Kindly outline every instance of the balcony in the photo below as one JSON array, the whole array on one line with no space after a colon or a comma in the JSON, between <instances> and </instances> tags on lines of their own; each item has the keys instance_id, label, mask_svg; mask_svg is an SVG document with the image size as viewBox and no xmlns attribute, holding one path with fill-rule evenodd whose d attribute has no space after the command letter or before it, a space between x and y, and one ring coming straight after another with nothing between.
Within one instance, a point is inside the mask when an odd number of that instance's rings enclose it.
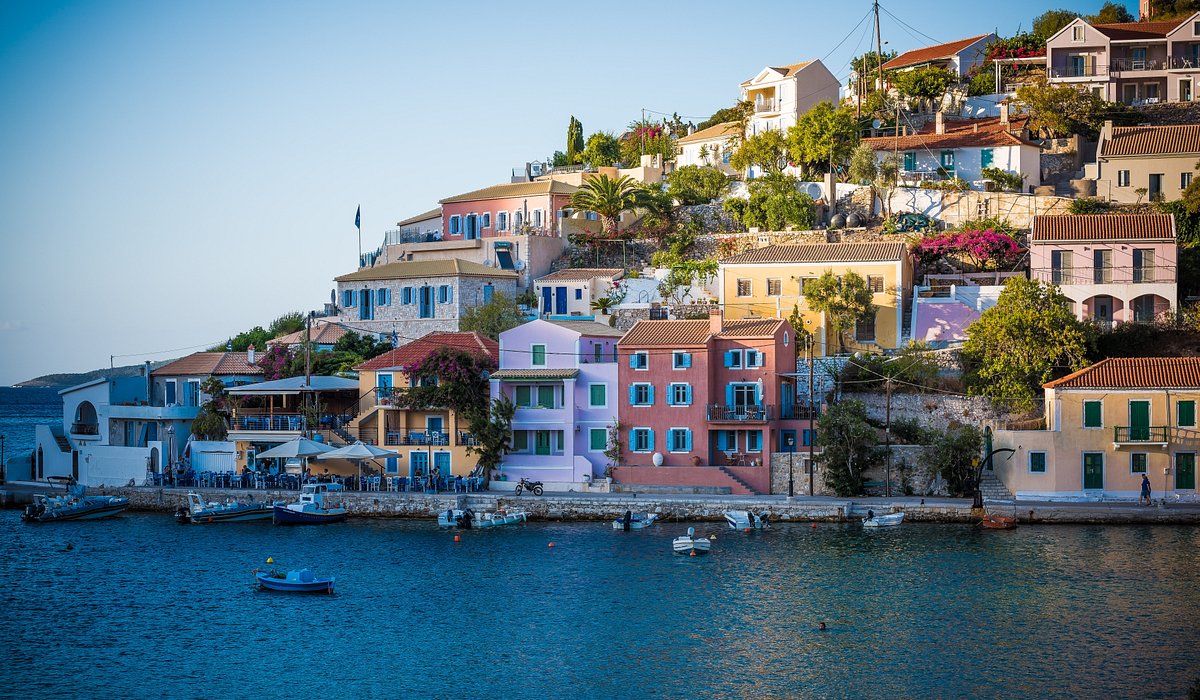
<instances>
[{"instance_id":1,"label":"balcony","mask_svg":"<svg viewBox=\"0 0 1200 700\"><path fill-rule=\"evenodd\" d=\"M473 435L466 431L458 431L456 436L446 431L420 430L397 430L386 432L384 446L451 446L478 446L478 441ZM452 442L451 437L458 438Z\"/></svg>"},{"instance_id":2,"label":"balcony","mask_svg":"<svg viewBox=\"0 0 1200 700\"><path fill-rule=\"evenodd\" d=\"M71 425L70 434L74 436L80 436L99 437L99 427L98 423L88 422L76 422Z\"/></svg>"},{"instance_id":3,"label":"balcony","mask_svg":"<svg viewBox=\"0 0 1200 700\"><path fill-rule=\"evenodd\" d=\"M1110 67L1110 71L1114 73L1160 71L1167 69L1168 61L1164 59L1145 59L1117 58L1112 60Z\"/></svg>"},{"instance_id":4,"label":"balcony","mask_svg":"<svg viewBox=\"0 0 1200 700\"><path fill-rule=\"evenodd\" d=\"M747 423L764 423L771 420L774 407L769 405L736 405L708 404L707 409L707 418L708 422Z\"/></svg>"},{"instance_id":5,"label":"balcony","mask_svg":"<svg viewBox=\"0 0 1200 700\"><path fill-rule=\"evenodd\" d=\"M263 432L298 432L302 430L304 425L303 417L299 414L274 414L270 415L243 415L230 418L229 427L230 431Z\"/></svg>"},{"instance_id":6,"label":"balcony","mask_svg":"<svg viewBox=\"0 0 1200 700\"><path fill-rule=\"evenodd\" d=\"M755 114L764 113L770 113L777 112L779 107L777 100L773 99L765 100L759 102L755 102L754 108Z\"/></svg>"},{"instance_id":7,"label":"balcony","mask_svg":"<svg viewBox=\"0 0 1200 700\"><path fill-rule=\"evenodd\" d=\"M1115 426L1114 431L1114 445L1152 445L1166 447L1168 443L1168 426Z\"/></svg>"},{"instance_id":8,"label":"balcony","mask_svg":"<svg viewBox=\"0 0 1200 700\"><path fill-rule=\"evenodd\" d=\"M780 419L785 420L817 420L820 416L820 411L819 407L811 407L806 405L798 404L791 406L782 408L780 412Z\"/></svg>"},{"instance_id":9,"label":"balcony","mask_svg":"<svg viewBox=\"0 0 1200 700\"><path fill-rule=\"evenodd\" d=\"M1107 77L1108 73L1108 66L1102 65L1089 66L1083 65L1065 65L1052 67L1050 73L1052 78L1078 78L1101 77Z\"/></svg>"}]
</instances>

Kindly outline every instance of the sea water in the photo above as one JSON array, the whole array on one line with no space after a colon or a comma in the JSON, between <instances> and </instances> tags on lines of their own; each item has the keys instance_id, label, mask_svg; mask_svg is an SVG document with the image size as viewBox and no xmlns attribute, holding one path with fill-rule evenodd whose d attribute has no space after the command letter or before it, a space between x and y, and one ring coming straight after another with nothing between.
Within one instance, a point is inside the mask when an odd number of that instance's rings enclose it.
<instances>
[{"instance_id":1,"label":"sea water","mask_svg":"<svg viewBox=\"0 0 1200 700\"><path fill-rule=\"evenodd\" d=\"M687 524L666 522L638 532L615 531L606 523L537 523L485 531L441 531L430 521L360 519L338 525L287 528L261 523L180 526L165 514L129 514L105 521L25 525L12 510L0 512L0 649L0 693L31 697L283 698L288 697L440 698L959 697L1180 697L1200 672L1200 577L1195 564L1200 528L1171 526L1023 526L1011 532L988 532L967 526L911 524L872 532L853 525L782 525L765 532L737 533L714 524L692 524L718 534L709 557L673 555L670 542ZM281 568L307 567L338 579L334 596L301 596L255 591L251 572L269 557Z\"/></svg>"}]
</instances>

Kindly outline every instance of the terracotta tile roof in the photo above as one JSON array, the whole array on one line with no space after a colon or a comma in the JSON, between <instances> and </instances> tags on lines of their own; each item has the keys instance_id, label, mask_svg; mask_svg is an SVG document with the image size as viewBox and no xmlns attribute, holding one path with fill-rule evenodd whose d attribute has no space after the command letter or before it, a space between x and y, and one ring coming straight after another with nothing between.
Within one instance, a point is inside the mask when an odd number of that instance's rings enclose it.
<instances>
[{"instance_id":1,"label":"terracotta tile roof","mask_svg":"<svg viewBox=\"0 0 1200 700\"><path fill-rule=\"evenodd\" d=\"M639 320L625 335L618 345L623 346L670 346L679 347L705 345L711 336L708 320ZM724 320L721 332L715 337L726 339L772 337L784 320L771 318Z\"/></svg>"},{"instance_id":2,"label":"terracotta tile roof","mask_svg":"<svg viewBox=\"0 0 1200 700\"><path fill-rule=\"evenodd\" d=\"M625 332L607 325L593 321L579 320L581 321L567 320L548 320L547 322L573 331L585 336L598 337L609 337L620 338L624 336Z\"/></svg>"},{"instance_id":3,"label":"terracotta tile roof","mask_svg":"<svg viewBox=\"0 0 1200 700\"><path fill-rule=\"evenodd\" d=\"M450 259L395 262L346 274L335 278L336 282L383 280L436 277L464 276L471 277L516 278L517 272L493 268L477 263L455 258Z\"/></svg>"},{"instance_id":4,"label":"terracotta tile roof","mask_svg":"<svg viewBox=\"0 0 1200 700\"><path fill-rule=\"evenodd\" d=\"M379 356L366 361L355 367L356 370L377 370L407 367L418 363L434 351L442 347L450 347L485 356L495 360L499 357L499 347L497 342L476 332L434 332L412 341Z\"/></svg>"},{"instance_id":5,"label":"terracotta tile roof","mask_svg":"<svg viewBox=\"0 0 1200 700\"><path fill-rule=\"evenodd\" d=\"M978 147L996 147L1018 145L1036 146L1036 144L1017 135L1023 131L1029 119L1025 114L1011 117L1007 125L1002 123L999 117L972 119L945 119L943 134L935 134L935 122L930 122L920 128L916 134L867 138L861 139L861 143L877 151L890 151L927 150L932 151Z\"/></svg>"},{"instance_id":6,"label":"terracotta tile roof","mask_svg":"<svg viewBox=\"0 0 1200 700\"><path fill-rule=\"evenodd\" d=\"M440 200L441 204L460 202L488 200L493 199L553 194L573 194L578 188L570 184L551 179L531 182L500 184L474 191L450 197Z\"/></svg>"},{"instance_id":7,"label":"terracotta tile roof","mask_svg":"<svg viewBox=\"0 0 1200 700\"><path fill-rule=\"evenodd\" d=\"M704 141L723 139L741 135L741 125L737 122L724 122L695 132L677 140L678 144L690 143Z\"/></svg>"},{"instance_id":8,"label":"terracotta tile roof","mask_svg":"<svg viewBox=\"0 0 1200 700\"><path fill-rule=\"evenodd\" d=\"M579 376L579 369L574 368L568 369L502 369L492 373L490 378L505 380L569 379Z\"/></svg>"},{"instance_id":9,"label":"terracotta tile roof","mask_svg":"<svg viewBox=\"0 0 1200 700\"><path fill-rule=\"evenodd\" d=\"M950 58L975 43L990 35L986 34L941 44L907 51L890 60L882 66L885 71L926 63L937 60Z\"/></svg>"},{"instance_id":10,"label":"terracotta tile roof","mask_svg":"<svg viewBox=\"0 0 1200 700\"><path fill-rule=\"evenodd\" d=\"M639 320L625 335L618 344L622 346L637 346L666 345L679 347L704 345L710 336L708 320Z\"/></svg>"},{"instance_id":11,"label":"terracotta tile roof","mask_svg":"<svg viewBox=\"0 0 1200 700\"><path fill-rule=\"evenodd\" d=\"M1095 29L1105 35L1111 40L1161 39L1180 25L1181 21L1177 19L1170 21L1120 23L1104 24L1096 24L1090 25Z\"/></svg>"},{"instance_id":12,"label":"terracotta tile roof","mask_svg":"<svg viewBox=\"0 0 1200 700\"><path fill-rule=\"evenodd\" d=\"M1140 358L1111 358L1103 360L1089 367L1048 383L1043 387L1057 389L1082 388L1100 388L1189 389L1200 388L1200 357L1144 357Z\"/></svg>"},{"instance_id":13,"label":"terracotta tile roof","mask_svg":"<svg viewBox=\"0 0 1200 700\"><path fill-rule=\"evenodd\" d=\"M350 330L340 324L327 320L316 320L311 330L311 341L315 344L334 344ZM305 330L301 330L272 340L269 344L295 345L305 343Z\"/></svg>"},{"instance_id":14,"label":"terracotta tile roof","mask_svg":"<svg viewBox=\"0 0 1200 700\"><path fill-rule=\"evenodd\" d=\"M440 218L443 213L440 206L422 214L408 218L404 220L397 222L396 227L402 227L432 219Z\"/></svg>"},{"instance_id":15,"label":"terracotta tile roof","mask_svg":"<svg viewBox=\"0 0 1200 700\"><path fill-rule=\"evenodd\" d=\"M721 260L720 264L791 263L818 263L895 261L902 260L906 254L906 246L904 242L885 242L883 243L827 243L784 245L774 245L750 250L735 256Z\"/></svg>"},{"instance_id":16,"label":"terracotta tile roof","mask_svg":"<svg viewBox=\"0 0 1200 700\"><path fill-rule=\"evenodd\" d=\"M751 319L725 320L721 332L716 336L720 338L741 338L770 337L774 335L780 326L787 322L776 318L757 318Z\"/></svg>"},{"instance_id":17,"label":"terracotta tile roof","mask_svg":"<svg viewBox=\"0 0 1200 700\"><path fill-rule=\"evenodd\" d=\"M1112 136L1102 144L1100 156L1134 156L1153 155L1196 154L1200 153L1200 124L1158 126L1113 127Z\"/></svg>"},{"instance_id":18,"label":"terracotta tile roof","mask_svg":"<svg viewBox=\"0 0 1200 700\"><path fill-rule=\"evenodd\" d=\"M624 270L620 268L571 268L562 269L539 278L535 281L578 281L589 280L598 277L621 279L624 275Z\"/></svg>"},{"instance_id":19,"label":"terracotta tile roof","mask_svg":"<svg viewBox=\"0 0 1200 700\"><path fill-rule=\"evenodd\" d=\"M150 374L163 376L204 375L223 376L241 374L257 375L263 373L262 368L249 363L247 352L196 352L154 369Z\"/></svg>"},{"instance_id":20,"label":"terracotta tile roof","mask_svg":"<svg viewBox=\"0 0 1200 700\"><path fill-rule=\"evenodd\" d=\"M1033 218L1030 240L1034 242L1082 241L1105 240L1175 240L1175 228L1173 215L1167 214L1096 214L1092 215L1040 215Z\"/></svg>"},{"instance_id":21,"label":"terracotta tile roof","mask_svg":"<svg viewBox=\"0 0 1200 700\"><path fill-rule=\"evenodd\" d=\"M785 77L792 77L797 73L816 61L811 60L782 66L766 66L770 69L779 72ZM741 82L741 85L746 85L753 82L753 78Z\"/></svg>"}]
</instances>

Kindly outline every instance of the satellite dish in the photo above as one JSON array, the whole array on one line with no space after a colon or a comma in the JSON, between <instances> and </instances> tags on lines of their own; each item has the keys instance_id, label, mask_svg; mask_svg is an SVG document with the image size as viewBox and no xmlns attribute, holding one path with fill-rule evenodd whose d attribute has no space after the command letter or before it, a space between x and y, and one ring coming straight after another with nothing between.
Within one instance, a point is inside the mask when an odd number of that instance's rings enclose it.
<instances>
[{"instance_id":1,"label":"satellite dish","mask_svg":"<svg viewBox=\"0 0 1200 700\"><path fill-rule=\"evenodd\" d=\"M524 261L518 259L515 263L515 269L519 271L521 271L525 269L525 265Z\"/></svg>"},{"instance_id":2,"label":"satellite dish","mask_svg":"<svg viewBox=\"0 0 1200 700\"><path fill-rule=\"evenodd\" d=\"M877 118L872 121L872 127L875 129L880 129L882 125L882 123L880 119Z\"/></svg>"}]
</instances>

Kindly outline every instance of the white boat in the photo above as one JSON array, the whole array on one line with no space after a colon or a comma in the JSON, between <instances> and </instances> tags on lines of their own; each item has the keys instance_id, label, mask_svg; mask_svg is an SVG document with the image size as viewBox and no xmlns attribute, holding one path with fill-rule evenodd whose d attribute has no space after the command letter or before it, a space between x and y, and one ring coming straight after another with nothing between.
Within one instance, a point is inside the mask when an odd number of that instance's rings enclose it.
<instances>
[{"instance_id":1,"label":"white boat","mask_svg":"<svg viewBox=\"0 0 1200 700\"><path fill-rule=\"evenodd\" d=\"M764 529L769 527L769 513L764 511L756 516L754 513L747 511L728 511L723 515L730 528L737 530L756 529Z\"/></svg>"},{"instance_id":2,"label":"white boat","mask_svg":"<svg viewBox=\"0 0 1200 700\"><path fill-rule=\"evenodd\" d=\"M681 554L694 556L706 554L711 550L711 541L707 538L702 537L696 538L694 528L689 527L686 536L676 537L673 541L673 551L677 554Z\"/></svg>"},{"instance_id":3,"label":"white boat","mask_svg":"<svg viewBox=\"0 0 1200 700\"><path fill-rule=\"evenodd\" d=\"M884 515L875 515L873 511L868 511L868 517L863 520L862 527L877 527L896 526L900 525L903 521L905 513L902 511Z\"/></svg>"},{"instance_id":4,"label":"white boat","mask_svg":"<svg viewBox=\"0 0 1200 700\"><path fill-rule=\"evenodd\" d=\"M63 486L65 493L61 495L35 494L33 504L27 506L21 517L23 521L36 523L49 522L60 522L72 520L89 520L109 517L124 511L129 505L128 499L114 496L87 496L85 487L70 477L48 477L47 482Z\"/></svg>"},{"instance_id":5,"label":"white boat","mask_svg":"<svg viewBox=\"0 0 1200 700\"><path fill-rule=\"evenodd\" d=\"M273 506L273 519L275 524L315 524L339 522L345 521L349 515L347 509L342 507L325 507L324 494L342 489L341 485L334 483L303 484L299 502L282 505L278 504Z\"/></svg>"},{"instance_id":6,"label":"white boat","mask_svg":"<svg viewBox=\"0 0 1200 700\"><path fill-rule=\"evenodd\" d=\"M273 515L273 504L264 502L256 503L240 503L235 500L222 504L205 502L201 495L195 492L188 492L188 506L178 508L175 515L177 522L182 524L193 523L208 523L259 520L271 519Z\"/></svg>"},{"instance_id":7,"label":"white boat","mask_svg":"<svg viewBox=\"0 0 1200 700\"><path fill-rule=\"evenodd\" d=\"M623 517L615 519L612 523L613 528L619 530L632 530L643 529L655 523L659 517L659 514L643 513L639 513L635 514L627 510Z\"/></svg>"},{"instance_id":8,"label":"white boat","mask_svg":"<svg viewBox=\"0 0 1200 700\"><path fill-rule=\"evenodd\" d=\"M480 528L489 528L518 523L523 523L527 521L528 513L524 511L506 511L486 512L478 514L469 509L449 509L439 512L438 523L440 527L453 527L465 529Z\"/></svg>"}]
</instances>

